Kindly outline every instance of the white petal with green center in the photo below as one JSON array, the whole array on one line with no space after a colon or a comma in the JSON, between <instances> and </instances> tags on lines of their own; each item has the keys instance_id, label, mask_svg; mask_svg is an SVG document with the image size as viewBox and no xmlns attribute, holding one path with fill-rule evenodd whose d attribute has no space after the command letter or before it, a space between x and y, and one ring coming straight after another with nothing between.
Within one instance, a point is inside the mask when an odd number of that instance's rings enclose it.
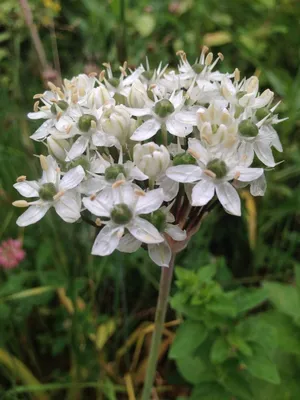
<instances>
[{"instance_id":1,"label":"white petal with green center","mask_svg":"<svg viewBox=\"0 0 300 400\"><path fill-rule=\"evenodd\" d=\"M142 242L138 240L133 236L129 233L127 233L121 238L117 248L119 251L127 253L132 253L138 250L140 247L142 243Z\"/></svg>"}]
</instances>

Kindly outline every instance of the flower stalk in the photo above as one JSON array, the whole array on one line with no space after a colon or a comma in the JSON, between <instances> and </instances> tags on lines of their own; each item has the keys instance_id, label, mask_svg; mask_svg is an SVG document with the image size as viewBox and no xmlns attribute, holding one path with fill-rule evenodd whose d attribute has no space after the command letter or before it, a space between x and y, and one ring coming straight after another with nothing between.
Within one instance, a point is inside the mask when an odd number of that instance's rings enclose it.
<instances>
[{"instance_id":1,"label":"flower stalk","mask_svg":"<svg viewBox=\"0 0 300 400\"><path fill-rule=\"evenodd\" d=\"M155 378L156 369L161 341L162 334L164 326L166 313L173 274L175 255L173 252L170 263L168 267L162 268L160 282L158 300L156 309L155 320L155 326L154 331L152 337L151 345L146 374L142 396L141 400L149 400L150 398L153 385Z\"/></svg>"}]
</instances>

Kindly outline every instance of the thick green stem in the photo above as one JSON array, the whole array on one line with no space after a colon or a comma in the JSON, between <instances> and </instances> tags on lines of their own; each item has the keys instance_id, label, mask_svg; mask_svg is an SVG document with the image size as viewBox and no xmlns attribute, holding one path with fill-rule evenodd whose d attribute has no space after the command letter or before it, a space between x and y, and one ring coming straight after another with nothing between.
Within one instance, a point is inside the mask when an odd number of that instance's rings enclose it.
<instances>
[{"instance_id":1,"label":"thick green stem","mask_svg":"<svg viewBox=\"0 0 300 400\"><path fill-rule=\"evenodd\" d=\"M161 342L167 308L170 289L172 280L175 256L174 254L173 254L168 268L164 267L162 268L160 282L159 293L156 311L155 320L155 326L152 338L149 359L148 358L147 368L143 391L141 400L149 400L150 398L153 385L155 377L157 364L159 353L159 349Z\"/></svg>"}]
</instances>

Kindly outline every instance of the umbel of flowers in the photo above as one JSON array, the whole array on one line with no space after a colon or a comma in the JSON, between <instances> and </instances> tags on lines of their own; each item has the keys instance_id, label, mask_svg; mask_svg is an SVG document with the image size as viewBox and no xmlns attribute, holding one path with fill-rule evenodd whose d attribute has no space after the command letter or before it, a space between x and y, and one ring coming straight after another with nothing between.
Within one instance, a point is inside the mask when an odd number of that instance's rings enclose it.
<instances>
[{"instance_id":1,"label":"umbel of flowers","mask_svg":"<svg viewBox=\"0 0 300 400\"><path fill-rule=\"evenodd\" d=\"M132 71L125 62L117 75L113 75L110 65L104 64L105 69L98 76L81 74L69 80L65 79L61 88L49 83L49 90L34 96L35 104L28 118L43 121L31 139L44 142L49 154L40 156L42 175L39 180L27 180L27 176L20 176L13 187L28 200L16 200L13 205L28 208L16 221L22 227L38 222L51 207L67 224L82 220L95 226L98 232L91 251L93 255L106 256L117 250L126 253L134 252L141 247L147 249L151 259L159 266L172 267L175 253L185 247L189 239L199 228L201 219L219 202L226 212L236 216L241 216L240 189L249 186L252 196L263 196L266 189L265 170L276 166L271 148L281 152L282 147L274 126L281 121L276 114L278 104L273 104L274 93L268 89L260 92L258 77L242 78L238 69L225 73L215 71L216 64L224 59L220 52L216 60L205 46L199 58L191 65L183 51L177 52L180 60L176 71L160 64L155 70L143 65ZM172 273L169 268L163 268L162 277L156 322L143 399L148 399L152 384Z\"/></svg>"},{"instance_id":2,"label":"umbel of flowers","mask_svg":"<svg viewBox=\"0 0 300 400\"><path fill-rule=\"evenodd\" d=\"M202 217L218 200L227 213L241 216L241 205L238 190L248 185L253 196L263 195L267 186L263 168L276 166L271 148L282 151L281 143L273 126L280 122L275 111L278 104L273 105L274 93L268 89L260 93L258 77L242 78L238 69L231 73L214 72L217 61L224 59L221 53L215 61L206 46L194 64L190 64L183 51L178 52L180 59L177 71L159 65L156 69L140 66L134 71L127 69L126 62L120 69L120 75L114 76L108 63L100 74L80 75L69 80L65 79L62 88L49 83L49 90L35 96L34 112L28 114L28 118L44 120L31 139L46 143L48 156L41 155L42 178L34 182L21 175L14 186L21 195L29 199L13 202L16 207L29 207L17 220L18 226L27 226L40 220L52 206L65 222L72 223L84 216L100 230L92 247L92 255L107 256L117 249L122 252L134 252L142 246L147 247L151 259L160 266L168 266L171 258L171 242L186 242L197 229ZM258 167L251 167L256 158Z\"/></svg>"}]
</instances>

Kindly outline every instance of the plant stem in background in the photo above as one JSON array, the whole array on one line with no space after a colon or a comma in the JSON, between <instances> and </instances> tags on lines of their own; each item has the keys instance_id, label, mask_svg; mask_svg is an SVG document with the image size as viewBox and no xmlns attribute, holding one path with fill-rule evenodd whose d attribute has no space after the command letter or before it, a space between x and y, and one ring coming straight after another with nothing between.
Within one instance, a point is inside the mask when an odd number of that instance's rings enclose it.
<instances>
[{"instance_id":1,"label":"plant stem in background","mask_svg":"<svg viewBox=\"0 0 300 400\"><path fill-rule=\"evenodd\" d=\"M45 51L42 43L36 26L33 21L33 18L31 10L27 0L19 0L20 2L21 7L23 11L26 24L28 26L32 40L40 62L43 71L47 70L48 66L48 64Z\"/></svg>"},{"instance_id":2,"label":"plant stem in background","mask_svg":"<svg viewBox=\"0 0 300 400\"><path fill-rule=\"evenodd\" d=\"M142 396L142 400L149 400L150 398L155 376L161 339L164 326L166 313L168 304L168 300L169 296L173 273L175 257L174 252L173 254L168 268L162 266L161 274L159 292L157 305L156 309L155 320L155 326L152 338L149 358L148 361L146 374Z\"/></svg>"},{"instance_id":3,"label":"plant stem in background","mask_svg":"<svg viewBox=\"0 0 300 400\"><path fill-rule=\"evenodd\" d=\"M125 1L127 0L119 0L120 22L119 30L117 33L117 49L118 59L120 63L122 63L127 60L127 56L126 37L126 19L125 14L126 6Z\"/></svg>"}]
</instances>

